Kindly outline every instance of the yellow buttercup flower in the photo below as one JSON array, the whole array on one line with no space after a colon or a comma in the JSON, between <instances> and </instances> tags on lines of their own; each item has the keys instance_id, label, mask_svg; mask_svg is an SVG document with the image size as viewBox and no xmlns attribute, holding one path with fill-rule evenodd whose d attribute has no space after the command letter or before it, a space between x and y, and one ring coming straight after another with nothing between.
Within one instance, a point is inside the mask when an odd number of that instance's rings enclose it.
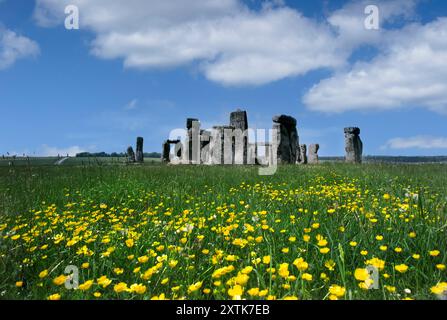
<instances>
[{"instance_id":1,"label":"yellow buttercup flower","mask_svg":"<svg viewBox=\"0 0 447 320\"><path fill-rule=\"evenodd\" d=\"M114 287L114 291L117 293L125 292L129 290L127 284L123 282L121 282L117 284Z\"/></svg>"},{"instance_id":2,"label":"yellow buttercup flower","mask_svg":"<svg viewBox=\"0 0 447 320\"><path fill-rule=\"evenodd\" d=\"M39 278L43 278L47 276L48 274L48 270L44 270L39 273Z\"/></svg>"},{"instance_id":3,"label":"yellow buttercup flower","mask_svg":"<svg viewBox=\"0 0 447 320\"><path fill-rule=\"evenodd\" d=\"M371 265L378 269L378 270L382 271L384 269L385 265L385 261L378 258L373 258L368 260L364 263L367 265Z\"/></svg>"},{"instance_id":4,"label":"yellow buttercup flower","mask_svg":"<svg viewBox=\"0 0 447 320\"><path fill-rule=\"evenodd\" d=\"M51 300L59 300L61 299L61 295L57 293L55 294L53 294L47 297L49 298L46 299Z\"/></svg>"},{"instance_id":5,"label":"yellow buttercup flower","mask_svg":"<svg viewBox=\"0 0 447 320\"><path fill-rule=\"evenodd\" d=\"M392 293L396 292L396 287L387 285L384 286L384 287L388 292Z\"/></svg>"},{"instance_id":6,"label":"yellow buttercup flower","mask_svg":"<svg viewBox=\"0 0 447 320\"><path fill-rule=\"evenodd\" d=\"M139 294L144 294L146 291L146 286L141 284L132 284L130 287L130 292L133 292Z\"/></svg>"},{"instance_id":7,"label":"yellow buttercup flower","mask_svg":"<svg viewBox=\"0 0 447 320\"><path fill-rule=\"evenodd\" d=\"M303 271L307 270L309 266L307 262L302 258L301 257L294 260L293 264L299 271Z\"/></svg>"},{"instance_id":8,"label":"yellow buttercup flower","mask_svg":"<svg viewBox=\"0 0 447 320\"><path fill-rule=\"evenodd\" d=\"M97 279L97 281L98 285L103 286L101 287L105 288L111 284L112 280L108 279L107 276L104 275Z\"/></svg>"},{"instance_id":9,"label":"yellow buttercup flower","mask_svg":"<svg viewBox=\"0 0 447 320\"><path fill-rule=\"evenodd\" d=\"M64 275L61 275L52 280L54 284L59 286L65 283L68 277Z\"/></svg>"},{"instance_id":10,"label":"yellow buttercup flower","mask_svg":"<svg viewBox=\"0 0 447 320\"><path fill-rule=\"evenodd\" d=\"M440 251L438 250L431 250L433 251L429 251L430 256L437 257L440 253Z\"/></svg>"},{"instance_id":11,"label":"yellow buttercup flower","mask_svg":"<svg viewBox=\"0 0 447 320\"><path fill-rule=\"evenodd\" d=\"M123 268L114 268L113 270L116 275L118 275L123 274L124 270Z\"/></svg>"},{"instance_id":12,"label":"yellow buttercup flower","mask_svg":"<svg viewBox=\"0 0 447 320\"><path fill-rule=\"evenodd\" d=\"M270 264L271 258L270 256L264 256L262 259L262 263L266 264Z\"/></svg>"},{"instance_id":13,"label":"yellow buttercup flower","mask_svg":"<svg viewBox=\"0 0 447 320\"><path fill-rule=\"evenodd\" d=\"M243 293L244 292L243 288L239 285L236 285L228 289L228 295L234 300L240 300Z\"/></svg>"},{"instance_id":14,"label":"yellow buttercup flower","mask_svg":"<svg viewBox=\"0 0 447 320\"><path fill-rule=\"evenodd\" d=\"M125 241L126 246L130 248L134 246L134 240L130 238Z\"/></svg>"},{"instance_id":15,"label":"yellow buttercup flower","mask_svg":"<svg viewBox=\"0 0 447 320\"><path fill-rule=\"evenodd\" d=\"M188 287L188 293L190 293L194 292L198 290L202 287L203 282L202 281L198 281L200 282L197 282L193 284Z\"/></svg>"},{"instance_id":16,"label":"yellow buttercup flower","mask_svg":"<svg viewBox=\"0 0 447 320\"><path fill-rule=\"evenodd\" d=\"M287 278L289 275L290 274L288 268L289 264L287 263L282 263L278 269L278 274L283 278Z\"/></svg>"},{"instance_id":17,"label":"yellow buttercup flower","mask_svg":"<svg viewBox=\"0 0 447 320\"><path fill-rule=\"evenodd\" d=\"M252 288L248 290L247 289L247 293L251 296L258 296L259 294L259 288Z\"/></svg>"},{"instance_id":18,"label":"yellow buttercup flower","mask_svg":"<svg viewBox=\"0 0 447 320\"><path fill-rule=\"evenodd\" d=\"M355 279L360 281L364 281L368 279L369 277L369 273L367 269L363 268L359 268L355 270L354 275Z\"/></svg>"},{"instance_id":19,"label":"yellow buttercup flower","mask_svg":"<svg viewBox=\"0 0 447 320\"><path fill-rule=\"evenodd\" d=\"M407 272L408 268L408 266L404 264L399 264L401 265L396 265L395 268L395 270L401 273L403 273Z\"/></svg>"},{"instance_id":20,"label":"yellow buttercup flower","mask_svg":"<svg viewBox=\"0 0 447 320\"><path fill-rule=\"evenodd\" d=\"M311 274L307 273L303 273L301 277L302 279L308 281L312 281L313 277Z\"/></svg>"},{"instance_id":21,"label":"yellow buttercup flower","mask_svg":"<svg viewBox=\"0 0 447 320\"><path fill-rule=\"evenodd\" d=\"M86 291L90 289L93 284L93 280L89 280L85 282L84 283L79 285L79 290L84 291Z\"/></svg>"},{"instance_id":22,"label":"yellow buttercup flower","mask_svg":"<svg viewBox=\"0 0 447 320\"><path fill-rule=\"evenodd\" d=\"M441 282L434 286L430 288L431 292L437 295L447 294L447 282Z\"/></svg>"},{"instance_id":23,"label":"yellow buttercup flower","mask_svg":"<svg viewBox=\"0 0 447 320\"><path fill-rule=\"evenodd\" d=\"M336 296L334 297L340 298L344 296L346 292L346 289L344 287L337 285L331 285L329 288L329 292L330 294Z\"/></svg>"}]
</instances>

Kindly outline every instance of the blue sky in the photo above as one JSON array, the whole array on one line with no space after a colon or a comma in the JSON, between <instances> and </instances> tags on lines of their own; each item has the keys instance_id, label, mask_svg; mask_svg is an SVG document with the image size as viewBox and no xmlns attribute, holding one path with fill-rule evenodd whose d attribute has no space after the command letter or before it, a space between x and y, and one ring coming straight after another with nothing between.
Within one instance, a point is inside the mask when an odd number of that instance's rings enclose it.
<instances>
[{"instance_id":1,"label":"blue sky","mask_svg":"<svg viewBox=\"0 0 447 320\"><path fill-rule=\"evenodd\" d=\"M251 1L225 0L220 2L193 0L185 7L184 1L102 0L83 1L27 0L0 0L0 113L2 121L0 128L0 154L11 153L45 155L82 151L124 151L139 136L145 137L145 151L161 151L161 143L174 128L183 128L187 117L198 117L205 127L229 122L229 113L238 108L247 110L250 127L269 129L274 114L288 114L297 118L300 143L320 143L320 155L344 155L343 127L359 125L366 155L447 155L447 17L447 5L443 0L423 1ZM362 24L365 19L364 6L374 3L379 8L380 30L366 30ZM64 26L66 4L79 5L80 30L67 30Z\"/></svg>"}]
</instances>

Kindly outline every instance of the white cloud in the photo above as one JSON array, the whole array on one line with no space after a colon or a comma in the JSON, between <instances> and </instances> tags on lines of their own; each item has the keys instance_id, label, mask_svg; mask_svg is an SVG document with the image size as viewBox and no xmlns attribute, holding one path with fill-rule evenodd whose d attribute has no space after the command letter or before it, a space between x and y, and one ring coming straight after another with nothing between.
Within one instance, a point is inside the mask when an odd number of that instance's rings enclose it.
<instances>
[{"instance_id":1,"label":"white cloud","mask_svg":"<svg viewBox=\"0 0 447 320\"><path fill-rule=\"evenodd\" d=\"M389 30L385 28L387 22L399 21L402 25L414 18L417 0L405 0L375 1L380 11L381 27L379 31L364 29L365 6L372 3L365 0L348 2L345 6L328 15L327 21L319 21L304 16L296 10L286 6L283 1L266 1L260 10L252 10L240 0L173 0L169 1L147 0L129 0L125 2L118 0L36 0L35 19L40 25L47 26L64 22L64 5L73 4L80 8L80 27L92 31L95 37L91 44L91 52L101 59L122 59L125 67L138 69L176 67L190 64L197 66L207 79L225 85L260 85L289 77L303 75L312 70L324 68L334 71L333 76L318 83L302 99L310 110L333 113L355 110L382 110L409 107L424 107L437 112L447 113L447 24L445 17L424 25L415 23L400 29ZM348 63L351 53L365 45L374 46L380 53L370 61L360 61L352 65Z\"/></svg>"},{"instance_id":2,"label":"white cloud","mask_svg":"<svg viewBox=\"0 0 447 320\"><path fill-rule=\"evenodd\" d=\"M447 149L447 137L418 136L406 138L395 138L388 140L386 144L381 149Z\"/></svg>"},{"instance_id":3,"label":"white cloud","mask_svg":"<svg viewBox=\"0 0 447 320\"><path fill-rule=\"evenodd\" d=\"M366 44L373 45L379 45L386 30L383 26L388 22L392 22L398 18L405 21L414 17L414 13L417 0L406 0L378 1L372 2L369 0L348 2L344 7L334 12L328 17L328 22L338 31L338 40L341 47L353 49L360 45ZM364 23L367 16L364 9L369 5L376 5L379 11L379 30L369 30L365 28Z\"/></svg>"},{"instance_id":4,"label":"white cloud","mask_svg":"<svg viewBox=\"0 0 447 320\"><path fill-rule=\"evenodd\" d=\"M21 36L10 30L0 27L0 70L5 69L11 66L19 59L35 56L39 53L39 48L38 44L34 41L26 37Z\"/></svg>"},{"instance_id":5,"label":"white cloud","mask_svg":"<svg viewBox=\"0 0 447 320\"><path fill-rule=\"evenodd\" d=\"M80 11L80 28L92 30L96 36L92 44L92 53L101 58L108 59L123 58L125 67L134 68L149 68L172 67L198 62L201 70L208 79L227 85L259 85L287 77L301 75L318 68L334 68L343 64L347 54L342 54L331 27L324 23L318 23L301 15L298 11L282 6L280 2L271 2L259 11L251 10L238 0L219 0L207 1L203 0L185 1L132 0L124 2L116 0L72 0L68 1L52 0L37 0L34 17L40 25L46 26L62 22L64 18L64 6L69 3L78 6Z\"/></svg>"},{"instance_id":6,"label":"white cloud","mask_svg":"<svg viewBox=\"0 0 447 320\"><path fill-rule=\"evenodd\" d=\"M137 108L138 100L139 99L132 99L130 102L125 105L124 110L133 110Z\"/></svg>"},{"instance_id":7,"label":"white cloud","mask_svg":"<svg viewBox=\"0 0 447 320\"><path fill-rule=\"evenodd\" d=\"M66 156L67 154L70 156L74 156L78 153L85 152L86 150L87 149L78 146L74 146L62 148L54 147L46 145L43 145L39 151L38 154L41 156L56 156L58 155L62 156Z\"/></svg>"},{"instance_id":8,"label":"white cloud","mask_svg":"<svg viewBox=\"0 0 447 320\"><path fill-rule=\"evenodd\" d=\"M412 24L400 30L390 31L382 38L384 46L381 53L370 62L358 62L349 71L336 73L333 77L323 80L309 91L303 99L306 105L312 110L333 113L355 110L379 110L412 107L424 107L440 113L447 113L447 60L447 18L441 18L425 25Z\"/></svg>"}]
</instances>

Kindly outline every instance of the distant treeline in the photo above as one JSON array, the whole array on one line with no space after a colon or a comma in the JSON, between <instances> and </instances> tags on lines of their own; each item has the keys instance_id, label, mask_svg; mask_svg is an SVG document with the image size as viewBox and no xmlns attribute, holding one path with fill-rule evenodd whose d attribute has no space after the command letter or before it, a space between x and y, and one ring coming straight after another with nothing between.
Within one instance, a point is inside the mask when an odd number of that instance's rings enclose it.
<instances>
[{"instance_id":1,"label":"distant treeline","mask_svg":"<svg viewBox=\"0 0 447 320\"><path fill-rule=\"evenodd\" d=\"M95 153L85 152L81 152L83 153L78 153L77 152L76 157L80 158L97 157L126 157L127 155L125 152L121 153L113 152L109 154L110 153L102 152ZM144 157L149 158L160 158L162 154L155 152L151 152L153 153L144 153Z\"/></svg>"},{"instance_id":2,"label":"distant treeline","mask_svg":"<svg viewBox=\"0 0 447 320\"><path fill-rule=\"evenodd\" d=\"M364 156L363 159L364 162L381 162L410 163L436 163L447 162L447 156ZM344 161L344 157L320 157L320 160L327 161Z\"/></svg>"}]
</instances>

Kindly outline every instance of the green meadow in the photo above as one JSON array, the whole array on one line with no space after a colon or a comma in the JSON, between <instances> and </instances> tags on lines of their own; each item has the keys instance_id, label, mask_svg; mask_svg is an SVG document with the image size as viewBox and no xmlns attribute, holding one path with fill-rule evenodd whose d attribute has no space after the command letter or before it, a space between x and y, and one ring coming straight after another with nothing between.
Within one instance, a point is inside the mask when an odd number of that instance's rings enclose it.
<instances>
[{"instance_id":1,"label":"green meadow","mask_svg":"<svg viewBox=\"0 0 447 320\"><path fill-rule=\"evenodd\" d=\"M125 165L121 159L93 160L72 158L60 166L52 165L54 159L0 166L0 294L3 299L357 299L439 299L447 289L446 262L447 194L447 164L374 164L352 165L330 162L319 165L295 166L280 166L273 176L260 176L256 166L161 166L157 160L146 160L145 165ZM66 273L66 266L75 266L76 274ZM68 286L74 279L79 283L74 288Z\"/></svg>"}]
</instances>

